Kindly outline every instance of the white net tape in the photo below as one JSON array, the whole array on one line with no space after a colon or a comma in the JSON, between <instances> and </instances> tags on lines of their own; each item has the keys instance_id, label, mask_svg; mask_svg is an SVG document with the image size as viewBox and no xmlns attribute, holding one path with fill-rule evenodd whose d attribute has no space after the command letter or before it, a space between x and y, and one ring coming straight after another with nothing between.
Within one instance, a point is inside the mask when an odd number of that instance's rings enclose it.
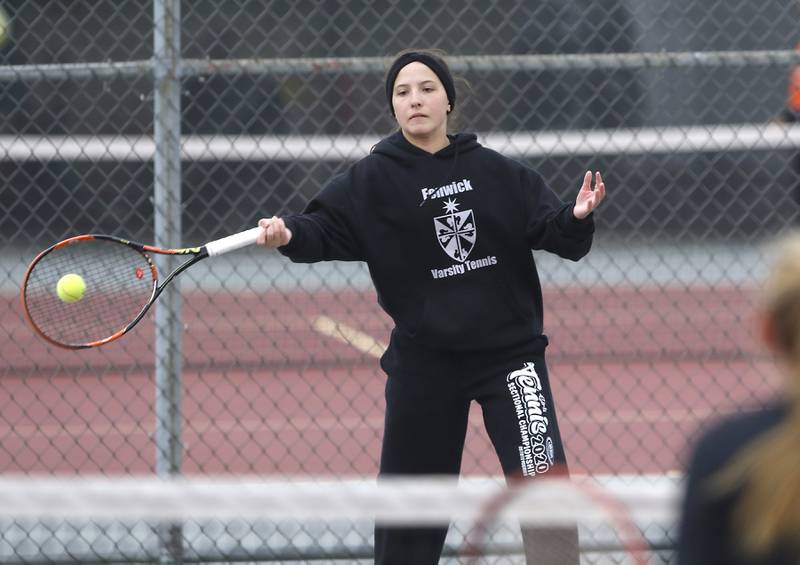
<instances>
[{"instance_id":1,"label":"white net tape","mask_svg":"<svg viewBox=\"0 0 800 565\"><path fill-rule=\"evenodd\" d=\"M0 518L31 519L147 521L172 521L218 519L330 520L341 519L351 520L368 519L390 524L430 525L457 520L475 521L485 517L488 508L497 507L496 518L534 524L599 523L608 521L610 512L622 512L636 521L666 523L674 521L678 491L674 483L599 485L589 479L540 479L507 487L495 479L396 478L377 481L351 480L324 480L273 481L254 478L185 478L127 477L123 478L2 476L0 480Z\"/></svg>"}]
</instances>

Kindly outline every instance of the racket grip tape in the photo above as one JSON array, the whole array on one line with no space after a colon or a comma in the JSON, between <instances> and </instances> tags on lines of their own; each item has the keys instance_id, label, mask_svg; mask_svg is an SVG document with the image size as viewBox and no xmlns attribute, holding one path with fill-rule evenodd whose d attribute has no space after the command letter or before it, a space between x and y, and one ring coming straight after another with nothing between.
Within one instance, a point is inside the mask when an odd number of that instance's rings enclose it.
<instances>
[{"instance_id":1,"label":"racket grip tape","mask_svg":"<svg viewBox=\"0 0 800 565\"><path fill-rule=\"evenodd\" d=\"M219 255L245 247L254 244L258 236L264 228L257 227L207 243L205 246L209 256L214 256Z\"/></svg>"}]
</instances>

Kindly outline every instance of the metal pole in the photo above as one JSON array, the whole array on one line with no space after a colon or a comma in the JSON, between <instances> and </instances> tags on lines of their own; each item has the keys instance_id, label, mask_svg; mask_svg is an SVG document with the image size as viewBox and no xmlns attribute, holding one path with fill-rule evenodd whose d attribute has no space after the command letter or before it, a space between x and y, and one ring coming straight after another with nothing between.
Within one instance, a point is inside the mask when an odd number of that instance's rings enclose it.
<instances>
[{"instance_id":1,"label":"metal pole","mask_svg":"<svg viewBox=\"0 0 800 565\"><path fill-rule=\"evenodd\" d=\"M161 246L176 247L181 245L181 226L180 83L179 70L180 48L180 0L154 0L154 138L155 142L154 169L155 242ZM181 432L181 404L182 334L180 285L173 283L161 296L156 307L156 329L155 340L156 362L156 415L155 432L156 454L156 475L161 476L180 475L182 459ZM181 526L166 524L161 527L161 563L183 563L183 544ZM164 256L158 266L161 272L171 272L175 262Z\"/></svg>"}]
</instances>

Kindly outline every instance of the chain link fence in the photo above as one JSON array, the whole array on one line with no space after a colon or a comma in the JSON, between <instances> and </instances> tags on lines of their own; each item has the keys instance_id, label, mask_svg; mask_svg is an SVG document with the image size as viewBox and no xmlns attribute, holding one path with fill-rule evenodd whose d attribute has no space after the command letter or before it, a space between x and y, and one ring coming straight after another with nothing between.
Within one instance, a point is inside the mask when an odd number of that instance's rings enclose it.
<instances>
[{"instance_id":1,"label":"chain link fence","mask_svg":"<svg viewBox=\"0 0 800 565\"><path fill-rule=\"evenodd\" d=\"M772 394L779 380L749 330L754 292L764 274L765 244L797 220L799 132L782 119L800 9L791 2L628 0L434 3L409 1L324 3L303 1L184 2L0 0L0 235L4 242L1 260L0 473L134 474L227 473L288 477L319 475L375 477L382 427L384 377L376 363L391 326L379 308L365 266L346 263L295 265L262 250L247 250L191 270L136 331L110 346L82 352L58 351L37 340L24 322L18 291L26 266L40 249L73 234L96 232L167 246L194 245L250 227L262 216L298 212L327 182L395 128L382 88L388 56L410 45L445 49L459 78L459 106L454 130L478 132L481 142L535 167L563 198L572 198L586 169L602 170L610 193L598 217L594 250L577 265L536 255L544 290L551 376L571 469L590 475L667 477L682 467L687 444L707 419ZM11 523L0 532L2 561L151 561L166 550L171 560L246 560L314 557L369 556L370 532L327 534L339 550L314 544L315 532L252 524L226 528L196 523L151 539L153 532L94 527L35 530ZM472 416L463 467L465 476L501 474L477 410Z\"/></svg>"}]
</instances>

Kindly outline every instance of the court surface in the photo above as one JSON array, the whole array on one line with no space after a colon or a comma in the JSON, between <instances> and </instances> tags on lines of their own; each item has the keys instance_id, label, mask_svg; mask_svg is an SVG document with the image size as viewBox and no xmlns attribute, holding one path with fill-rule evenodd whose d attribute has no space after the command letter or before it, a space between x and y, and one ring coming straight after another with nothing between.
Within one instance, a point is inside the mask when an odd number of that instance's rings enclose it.
<instances>
[{"instance_id":1,"label":"court surface","mask_svg":"<svg viewBox=\"0 0 800 565\"><path fill-rule=\"evenodd\" d=\"M710 248L661 250L650 254L598 252L581 268L542 261L551 380L572 470L592 474L664 474L682 468L686 447L699 427L718 414L769 395L778 383L772 363L754 340L751 314L756 278L762 263L758 249L744 249L739 253ZM326 474L371 476L375 473L382 429L384 376L376 360L388 336L388 320L378 307L363 268L348 263L331 270L292 265L271 256L265 264L242 260L224 267L207 263L183 284L184 307L182 428L185 472L250 472L286 475ZM7 339L0 340L0 354L4 362L0 392L0 453L5 454L0 472L149 472L153 469L155 421L154 334L152 313L129 336L99 350L61 351L34 339L22 318L17 295L6 291L0 310ZM469 475L500 474L476 406L473 407L463 471Z\"/></svg>"}]
</instances>

